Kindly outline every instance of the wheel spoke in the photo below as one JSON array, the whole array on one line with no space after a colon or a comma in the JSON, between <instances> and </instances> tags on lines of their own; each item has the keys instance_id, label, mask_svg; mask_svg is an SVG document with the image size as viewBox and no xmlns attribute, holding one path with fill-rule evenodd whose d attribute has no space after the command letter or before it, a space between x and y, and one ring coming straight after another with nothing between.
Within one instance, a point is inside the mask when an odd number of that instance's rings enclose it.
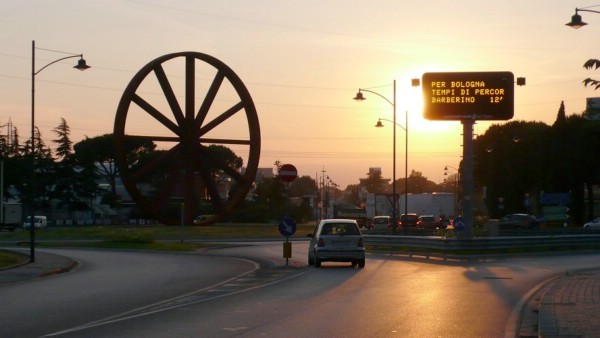
<instances>
[{"instance_id":1,"label":"wheel spoke","mask_svg":"<svg viewBox=\"0 0 600 338\"><path fill-rule=\"evenodd\" d=\"M199 128L203 123L213 102L224 79L225 75L221 70L215 76L199 110L195 120L196 120L196 124Z\"/></svg>"},{"instance_id":2,"label":"wheel spoke","mask_svg":"<svg viewBox=\"0 0 600 338\"><path fill-rule=\"evenodd\" d=\"M239 182L244 182L244 177L234 168L233 168L219 158L210 155L206 150L206 148L201 146L200 151L203 157L207 160L215 167L222 170L226 174L236 181Z\"/></svg>"},{"instance_id":3,"label":"wheel spoke","mask_svg":"<svg viewBox=\"0 0 600 338\"><path fill-rule=\"evenodd\" d=\"M184 116L178 101L165 73L161 65L159 64L154 68L154 72L166 98L176 120L179 125L184 125Z\"/></svg>"},{"instance_id":4,"label":"wheel spoke","mask_svg":"<svg viewBox=\"0 0 600 338\"><path fill-rule=\"evenodd\" d=\"M165 204L169 203L169 198L174 197L182 197L180 196L172 196L175 192L173 187L178 187L176 183L180 176L177 170L179 168L171 166L169 169L165 179L160 186L158 191L154 199L154 208L159 211Z\"/></svg>"},{"instance_id":5,"label":"wheel spoke","mask_svg":"<svg viewBox=\"0 0 600 338\"><path fill-rule=\"evenodd\" d=\"M202 170L200 174L204 183L212 204L217 210L223 210L223 202L219 194L217 185L215 179L211 177L209 172Z\"/></svg>"},{"instance_id":6,"label":"wheel spoke","mask_svg":"<svg viewBox=\"0 0 600 338\"><path fill-rule=\"evenodd\" d=\"M134 102L143 109L149 114L169 129L174 133L181 136L177 125L175 124L158 110L138 95L134 93L132 100Z\"/></svg>"},{"instance_id":7,"label":"wheel spoke","mask_svg":"<svg viewBox=\"0 0 600 338\"><path fill-rule=\"evenodd\" d=\"M166 142L179 142L182 140L178 137L159 136L155 136L135 135L126 135L127 138L151 141Z\"/></svg>"},{"instance_id":8,"label":"wheel spoke","mask_svg":"<svg viewBox=\"0 0 600 338\"><path fill-rule=\"evenodd\" d=\"M194 119L195 107L195 58L191 56L186 56L185 85L186 85L185 92L185 98L186 102L185 109L185 117L186 123L193 123Z\"/></svg>"},{"instance_id":9,"label":"wheel spoke","mask_svg":"<svg viewBox=\"0 0 600 338\"><path fill-rule=\"evenodd\" d=\"M226 120L231 117L244 108L245 104L244 102L239 102L205 125L201 127L199 133L203 135L210 131Z\"/></svg>"},{"instance_id":10,"label":"wheel spoke","mask_svg":"<svg viewBox=\"0 0 600 338\"><path fill-rule=\"evenodd\" d=\"M207 143L216 144L231 144L246 145L250 145L252 141L248 140L241 140L221 139L201 138L200 137L199 142L207 144Z\"/></svg>"}]
</instances>

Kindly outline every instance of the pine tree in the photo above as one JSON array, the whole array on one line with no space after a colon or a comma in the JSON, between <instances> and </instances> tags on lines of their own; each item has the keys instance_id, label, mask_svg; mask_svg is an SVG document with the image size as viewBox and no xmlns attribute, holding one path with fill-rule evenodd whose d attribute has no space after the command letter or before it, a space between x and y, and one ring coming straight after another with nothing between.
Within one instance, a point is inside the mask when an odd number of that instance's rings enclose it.
<instances>
[{"instance_id":1,"label":"pine tree","mask_svg":"<svg viewBox=\"0 0 600 338\"><path fill-rule=\"evenodd\" d=\"M65 119L61 117L61 122L59 126L52 130L57 134L58 138L52 141L58 145L55 151L55 154L60 163L69 164L70 166L73 156L73 144L69 137L70 133L70 129Z\"/></svg>"},{"instance_id":2,"label":"pine tree","mask_svg":"<svg viewBox=\"0 0 600 338\"><path fill-rule=\"evenodd\" d=\"M564 101L561 101L561 104L559 108L556 120L553 125L553 126L564 125L566 121L566 113L565 108Z\"/></svg>"}]
</instances>

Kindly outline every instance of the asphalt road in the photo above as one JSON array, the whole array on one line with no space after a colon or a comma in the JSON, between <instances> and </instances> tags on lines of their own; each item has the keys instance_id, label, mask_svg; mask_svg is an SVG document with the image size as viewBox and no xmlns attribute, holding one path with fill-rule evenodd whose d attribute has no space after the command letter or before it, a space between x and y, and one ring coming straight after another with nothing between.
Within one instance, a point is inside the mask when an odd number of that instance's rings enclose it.
<instances>
[{"instance_id":1,"label":"asphalt road","mask_svg":"<svg viewBox=\"0 0 600 338\"><path fill-rule=\"evenodd\" d=\"M244 259L224 257L220 255L268 257L281 252L281 243L256 243L250 247L225 249L214 252L217 256L69 250L63 253L77 257L82 263L80 269L58 276L0 287L3 321L1 336L130 337L258 337L391 337L509 337L525 295L549 277L570 270L596 267L600 254L588 254L510 258L482 261L439 261L370 253L365 269L352 269L348 264L324 263L323 268L297 268L298 263L305 260L306 243L294 243L294 263L288 268L254 270L256 265Z\"/></svg>"},{"instance_id":2,"label":"asphalt road","mask_svg":"<svg viewBox=\"0 0 600 338\"><path fill-rule=\"evenodd\" d=\"M79 262L79 267L68 273L30 281L0 286L0 315L2 323L0 327L0 337L37 337L126 312L138 308L200 290L251 271L257 268L256 264L246 260L185 254L88 250L51 250L51 252L72 257Z\"/></svg>"}]
</instances>

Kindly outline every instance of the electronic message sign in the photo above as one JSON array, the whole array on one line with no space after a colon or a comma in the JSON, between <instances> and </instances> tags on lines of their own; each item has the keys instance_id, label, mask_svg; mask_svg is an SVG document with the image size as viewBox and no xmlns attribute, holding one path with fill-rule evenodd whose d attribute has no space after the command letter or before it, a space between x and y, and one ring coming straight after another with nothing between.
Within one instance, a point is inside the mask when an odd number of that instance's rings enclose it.
<instances>
[{"instance_id":1,"label":"electronic message sign","mask_svg":"<svg viewBox=\"0 0 600 338\"><path fill-rule=\"evenodd\" d=\"M510 120L514 114L514 76L512 72L442 72L440 73L425 73L422 78L422 84L424 104L424 118L431 120Z\"/></svg>"}]
</instances>

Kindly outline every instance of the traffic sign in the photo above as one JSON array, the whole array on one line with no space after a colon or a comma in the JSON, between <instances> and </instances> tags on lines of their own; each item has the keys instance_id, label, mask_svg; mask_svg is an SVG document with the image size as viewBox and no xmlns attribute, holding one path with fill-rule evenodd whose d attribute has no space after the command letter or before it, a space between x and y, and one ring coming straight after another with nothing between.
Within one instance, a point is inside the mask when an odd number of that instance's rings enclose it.
<instances>
[{"instance_id":1,"label":"traffic sign","mask_svg":"<svg viewBox=\"0 0 600 338\"><path fill-rule=\"evenodd\" d=\"M458 217L454 219L453 224L454 230L461 231L465 229L466 227L466 223L464 218L462 217Z\"/></svg>"},{"instance_id":2,"label":"traffic sign","mask_svg":"<svg viewBox=\"0 0 600 338\"><path fill-rule=\"evenodd\" d=\"M280 167L279 171L279 175L280 179L286 182L290 182L294 180L297 176L297 170L295 166L291 164L285 164Z\"/></svg>"},{"instance_id":3,"label":"traffic sign","mask_svg":"<svg viewBox=\"0 0 600 338\"><path fill-rule=\"evenodd\" d=\"M430 120L461 120L465 119L480 120L508 120L512 118L514 113L514 75L510 72L445 72L443 73L424 73L422 80L422 85L424 104L424 117Z\"/></svg>"},{"instance_id":4,"label":"traffic sign","mask_svg":"<svg viewBox=\"0 0 600 338\"><path fill-rule=\"evenodd\" d=\"M296 231L297 226L296 225L295 221L289 217L284 217L280 223L279 224L279 232L284 236L288 237L293 235Z\"/></svg>"}]
</instances>

